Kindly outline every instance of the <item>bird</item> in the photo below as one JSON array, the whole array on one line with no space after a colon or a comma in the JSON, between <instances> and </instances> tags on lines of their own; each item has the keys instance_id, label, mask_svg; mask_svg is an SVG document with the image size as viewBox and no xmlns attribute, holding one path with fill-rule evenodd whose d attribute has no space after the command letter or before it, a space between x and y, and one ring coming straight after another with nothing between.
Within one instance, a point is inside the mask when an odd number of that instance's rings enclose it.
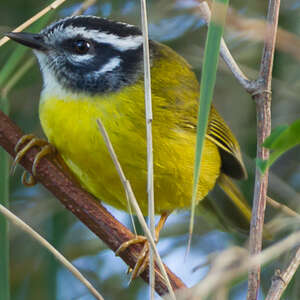
<instances>
[{"instance_id":1,"label":"bird","mask_svg":"<svg viewBox=\"0 0 300 300\"><path fill-rule=\"evenodd\" d=\"M106 146L100 135L96 120L100 119L104 125L125 174L131 185L143 214L147 216L147 150L144 93L143 50L143 34L137 26L96 16L81 15L58 20L38 33L13 32L6 34L9 38L32 49L37 58L43 78L43 85L39 106L39 118L48 142L26 135L21 139L17 148L22 144L28 144L18 154L16 161L20 160L28 149L34 146L42 147L41 155L34 162L34 169L41 156L45 155L54 150L58 152L64 163L81 185L85 189L98 199L118 209L129 211L125 192ZM161 216L156 232L157 237L167 218L175 210L188 209L191 205L196 136L197 115L200 86L192 68L184 58L167 46L150 39L149 43L151 74L151 85L153 116L152 128L153 140L155 213ZM213 105L209 115L207 131L205 137L197 195L197 202L203 200L216 184L220 185L243 215L249 222L251 213L247 202L237 193L232 179L246 179L247 175L238 142L234 135ZM129 240L125 247L133 243Z\"/></svg>"}]
</instances>

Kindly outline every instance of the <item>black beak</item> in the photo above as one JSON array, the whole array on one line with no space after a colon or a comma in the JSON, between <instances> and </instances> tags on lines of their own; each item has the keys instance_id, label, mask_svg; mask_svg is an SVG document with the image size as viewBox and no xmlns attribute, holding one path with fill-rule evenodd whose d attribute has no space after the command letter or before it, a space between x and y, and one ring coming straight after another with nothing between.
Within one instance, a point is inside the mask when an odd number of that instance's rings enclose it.
<instances>
[{"instance_id":1,"label":"black beak","mask_svg":"<svg viewBox=\"0 0 300 300\"><path fill-rule=\"evenodd\" d=\"M21 32L9 32L11 33L7 33L6 36L15 41L21 44L36 50L45 51L49 49L49 46L45 43L41 34L36 34Z\"/></svg>"}]
</instances>

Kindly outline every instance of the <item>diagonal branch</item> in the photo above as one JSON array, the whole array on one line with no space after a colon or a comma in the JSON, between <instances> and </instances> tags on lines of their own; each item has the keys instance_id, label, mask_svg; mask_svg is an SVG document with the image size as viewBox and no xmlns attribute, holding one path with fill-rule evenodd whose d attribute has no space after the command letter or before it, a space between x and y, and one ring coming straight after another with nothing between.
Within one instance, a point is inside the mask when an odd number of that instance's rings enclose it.
<instances>
[{"instance_id":1,"label":"diagonal branch","mask_svg":"<svg viewBox=\"0 0 300 300\"><path fill-rule=\"evenodd\" d=\"M115 252L122 243L135 237L125 226L120 223L90 194L82 189L75 183L54 164L45 157L39 163L37 167L37 174L36 179L41 183L55 196L59 199L61 203L77 217ZM23 134L19 128L0 110L0 145L13 157L15 157L14 147ZM130 267L134 267L142 247L140 244L130 246L119 255ZM155 268L155 287L157 294L162 295L168 293L167 287L159 272L157 265ZM25 156L20 163L25 169L31 172L33 162L38 150L33 148ZM166 268L171 284L174 290L186 287L184 283L174 274L167 268ZM148 269L140 275L144 281L148 283Z\"/></svg>"}]
</instances>

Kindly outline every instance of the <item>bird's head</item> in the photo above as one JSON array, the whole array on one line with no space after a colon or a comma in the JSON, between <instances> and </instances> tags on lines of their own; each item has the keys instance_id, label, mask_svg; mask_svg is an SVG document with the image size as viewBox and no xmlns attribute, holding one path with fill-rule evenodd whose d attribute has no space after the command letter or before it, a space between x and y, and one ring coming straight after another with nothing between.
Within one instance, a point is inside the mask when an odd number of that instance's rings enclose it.
<instances>
[{"instance_id":1,"label":"bird's head","mask_svg":"<svg viewBox=\"0 0 300 300\"><path fill-rule=\"evenodd\" d=\"M143 66L143 37L141 32L137 27L124 23L111 21L103 18L91 16L79 16L75 17L69 17L56 22L42 30L39 34L9 32L7 36L20 43L33 49L38 59L43 76L44 82L44 89L54 89L58 87L66 91L66 92L96 94L117 91L121 88L131 84L138 80L142 76Z\"/></svg>"}]
</instances>

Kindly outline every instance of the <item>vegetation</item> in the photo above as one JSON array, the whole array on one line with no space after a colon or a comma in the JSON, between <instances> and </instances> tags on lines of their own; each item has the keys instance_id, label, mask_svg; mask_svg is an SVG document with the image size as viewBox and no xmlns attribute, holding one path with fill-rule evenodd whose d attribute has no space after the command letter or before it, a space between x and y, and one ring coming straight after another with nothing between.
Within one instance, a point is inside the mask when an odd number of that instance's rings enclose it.
<instances>
[{"instance_id":1,"label":"vegetation","mask_svg":"<svg viewBox=\"0 0 300 300\"><path fill-rule=\"evenodd\" d=\"M300 24L299 17L300 1L287 0L282 3L280 11L279 27L272 82L272 129L279 127L264 144L273 151L269 162L258 161L262 169L274 162L269 172L268 196L293 210L290 214L284 207L267 205L265 218L266 228L273 238L264 240L263 248L269 248L299 229L299 204L300 176L299 151L300 87L298 83L300 58L298 53ZM147 285L139 279L128 285L129 277L125 274L127 266L96 236L65 208L40 184L26 189L20 182L22 169L18 168L13 176L8 176L8 157L0 149L0 201L9 201L10 210L35 229L68 258L87 278L106 299L145 299ZM19 299L93 299L85 287L33 239L9 224L9 256L4 217L0 216L0 299ZM243 227L231 206L217 207L222 213L222 219L212 219L210 215L196 215L190 254L184 259L188 239L189 212L179 212L171 216L162 232L158 248L164 262L189 286L196 284L211 270L210 274L219 267L216 254L232 246L244 247L248 240L248 232L241 233L236 230L236 226ZM7 112L24 132L43 137L38 118L38 101L42 83L38 66L32 58L33 54L22 47L9 42L0 48L0 110ZM200 80L201 68L207 29L196 5L187 6L185 1L153 1L147 1L150 37L167 44L184 56L195 69ZM234 77L224 62L220 60L214 93L214 103L239 140L249 175L248 179L239 186L251 204L253 199L256 151L256 123L255 104L251 97ZM267 13L267 1L243 1L231 0L224 38L234 58L249 79L258 78L265 31L263 22ZM0 32L10 31L44 8L45 3L37 0L23 1L2 0L0 12L1 19ZM112 1L98 1L87 9L86 13L107 17L134 24L140 24L139 1ZM285 269L300 248L293 244L280 255L263 265L259 299L264 299L268 292L277 269ZM247 291L246 267L237 276L227 284L220 284L220 288L211 295L211 299L245 299ZM37 32L51 21L71 14L80 7L81 1L71 0L41 18L26 31ZM300 290L296 283L300 281L300 272L298 269L285 292L285 299L296 300L300 298ZM109 207L114 216L128 227L132 228L130 217L126 214ZM246 260L243 252L233 252L241 267ZM226 197L216 189L209 195L210 199ZM2 285L10 275L10 290ZM215 205L215 201L207 199L205 203L208 207ZM9 272L4 272L9 263Z\"/></svg>"}]
</instances>

